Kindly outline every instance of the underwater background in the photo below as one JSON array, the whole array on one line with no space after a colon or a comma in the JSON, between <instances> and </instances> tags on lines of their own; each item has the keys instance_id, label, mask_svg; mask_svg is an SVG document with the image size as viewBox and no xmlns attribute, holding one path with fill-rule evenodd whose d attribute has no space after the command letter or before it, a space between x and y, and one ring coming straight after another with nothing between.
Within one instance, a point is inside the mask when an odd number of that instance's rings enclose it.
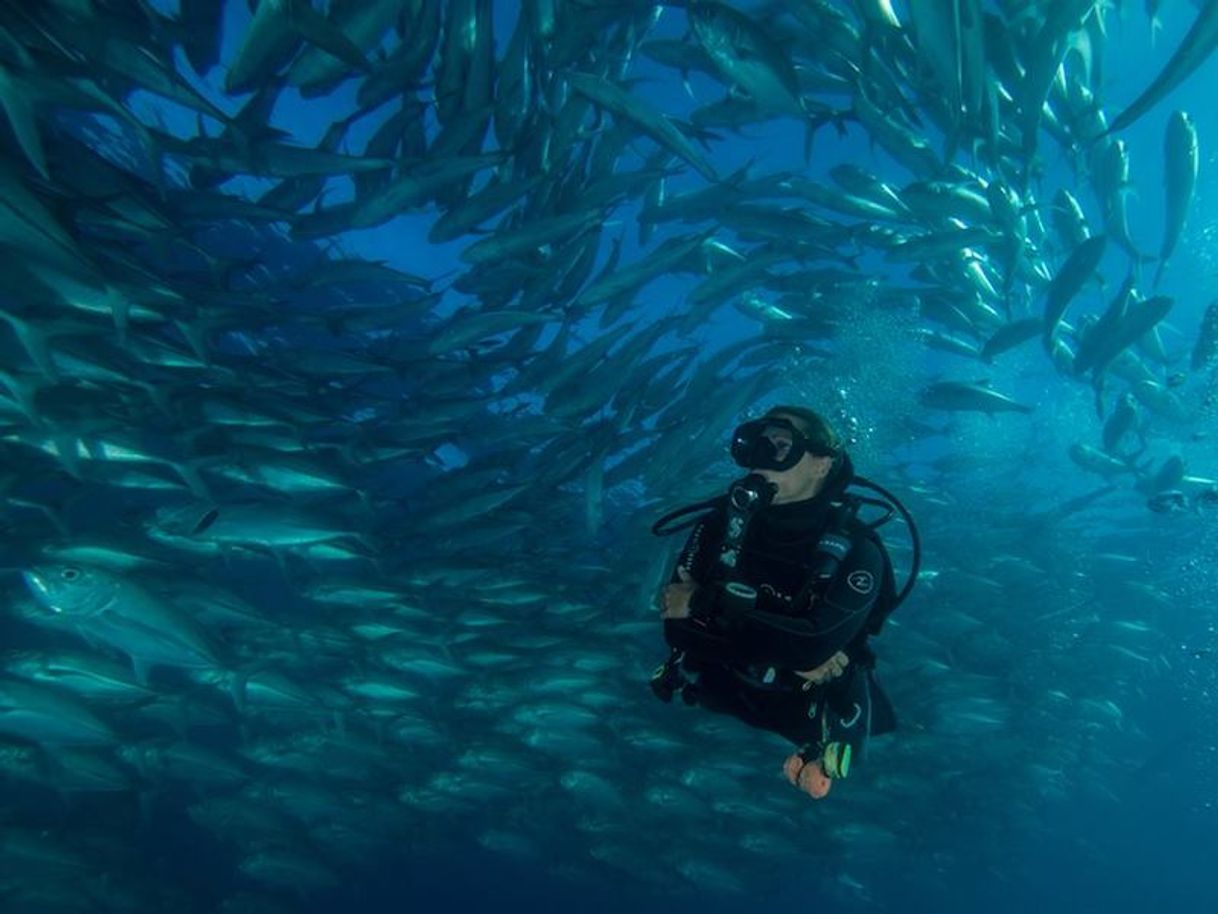
<instances>
[{"instance_id":1,"label":"underwater background","mask_svg":"<svg viewBox=\"0 0 1218 914\"><path fill-rule=\"evenodd\" d=\"M527 910L736 912L788 907L894 912L1207 910L1217 899L1215 554L1218 543L1218 317L1213 217L1217 4L1185 2L705 2L417 0L10 3L0 4L0 536L5 553L0 637L0 910L18 912ZM832 419L860 471L900 496L922 531L919 584L873 645L901 728L872 742L866 762L817 804L782 779L783 740L652 696L646 680L666 654L654 602L682 541L648 532L663 512L722 492L737 473L726 452L731 429L775 403L804 403ZM882 528L902 581L913 555L899 519ZM1173 65L1181 83L1116 120Z\"/></svg>"}]
</instances>

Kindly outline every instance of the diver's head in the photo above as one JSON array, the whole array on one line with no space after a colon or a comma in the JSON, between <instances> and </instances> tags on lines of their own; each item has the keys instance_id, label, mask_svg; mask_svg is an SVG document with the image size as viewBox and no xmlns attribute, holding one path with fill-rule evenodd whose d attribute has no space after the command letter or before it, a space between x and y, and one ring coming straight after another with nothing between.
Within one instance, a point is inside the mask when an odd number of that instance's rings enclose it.
<instances>
[{"instance_id":1,"label":"diver's head","mask_svg":"<svg viewBox=\"0 0 1218 914\"><path fill-rule=\"evenodd\" d=\"M733 436L732 455L737 464L753 471L777 487L772 504L790 503L810 499L819 494L840 463L844 454L841 441L826 420L814 411L804 407L778 406L771 409L760 419L740 425Z\"/></svg>"}]
</instances>

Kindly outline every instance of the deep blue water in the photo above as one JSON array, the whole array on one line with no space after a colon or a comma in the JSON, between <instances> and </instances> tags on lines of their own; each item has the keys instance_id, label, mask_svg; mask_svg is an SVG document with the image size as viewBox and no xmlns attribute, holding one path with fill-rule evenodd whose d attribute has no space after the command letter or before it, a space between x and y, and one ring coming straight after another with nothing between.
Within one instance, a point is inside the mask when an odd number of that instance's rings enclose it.
<instances>
[{"instance_id":1,"label":"deep blue water","mask_svg":"<svg viewBox=\"0 0 1218 914\"><path fill-rule=\"evenodd\" d=\"M669 898L622 868L595 870L562 809L564 759L546 758L535 798L493 793L451 814L413 817L409 845L378 844L329 889L268 892L266 911L501 911L699 911L715 914L772 908L961 912L1209 910L1218 899L1215 730L1214 516L1152 514L1128 482L1101 508L1045 533L1033 516L1099 485L1065 457L1069 444L1098 436L1090 388L1057 375L1037 348L992 368L917 349L901 333L910 323L862 313L841 334L844 365L788 387L813 404L857 420L866 474L905 493L924 528L926 568L939 574L917 590L883 647L895 693L917 690L899 671L921 654L977 673L986 645L946 636L941 618L963 611L1001 632L1003 699L1023 714L983 733L938 733L931 714L875 746L869 768L814 811L792 796L789 815L808 855L764 867L742 852L713 858L745 890L731 893L674 874L682 893ZM206 911L256 885L236 870L241 852L190 820L184 810L210 787L179 782L138 793L70 796L59 813L57 792L5 789L7 822L89 826L133 851L132 882L173 886ZM1132 159L1132 233L1144 250L1156 253L1162 231L1162 136L1171 110L1188 110L1201 138L1201 169L1191 216L1159 291L1177 298L1164 338L1170 352L1187 355L1218 275L1210 242L1218 229L1212 143L1217 136L1212 62L1124 134ZM567 567L559 593L596 594L598 566L612 569L612 598L644 587L654 508L621 491L611 496L604 528L586 538L569 528L506 553L547 581ZM801 127L781 119L714 142L713 164L724 175L751 161L754 174L789 169L824 181L833 165L853 161L901 185L910 175L874 147L859 125L821 129L805 162ZM1152 79L1193 20L1192 4L1167 4L1153 43L1141 4L1126 3L1109 17L1103 102L1110 119ZM911 387L940 378L982 379L1038 409L1030 416L959 416L946 434L887 450ZM434 277L465 269L458 256L471 239L433 246L425 236L437 213L430 208L368 230L344 232L334 250ZM610 746L608 764L636 806L619 813L648 854L663 845L653 869L672 868L707 829L730 834L740 823L727 816L687 819L646 807L637 789L649 776ZM695 713L653 707L644 682L649 654L619 643L595 644L623 654L629 710L698 752ZM1156 425L1146 455L1157 463L1179 453L1194 476L1218 477L1213 410L1186 426ZM271 122L302 144L314 144L334 120L351 111L355 82L322 99L303 100L285 91ZM910 774L900 745L909 735L938 739L935 761L960 773L960 791L904 792L882 778ZM285 620L304 603L257 562L214 571L248 601ZM377 491L418 497L408 506L444 504L444 461L434 459L387 471ZM500 738L491 721L448 707L441 692L428 709L455 730L425 771L443 771L442 758ZM630 71L651 105L678 116L693 106L680 78L639 56ZM692 337L704 360L757 327L757 322L724 306ZM1054 143L1042 133L1043 201L1058 184L1075 188L1093 224L1099 221L1098 205ZM684 275L649 284L631 314L643 325L680 309L692 282ZM131 110L189 136L196 117L143 92L129 98ZM1056 687L1076 701L1115 702L1119 722L1085 714L1054 718L1049 700L1028 697ZM620 232L625 263L640 255L632 204L619 208L602 242L601 263ZM863 820L892 824L897 840L853 858L848 830ZM529 835L541 852L525 859L485 849L477 839L491 829ZM1109 248L1103 291L1088 288L1076 309L1096 313L1125 275L1125 255ZM250 18L244 3L227 3L222 61L231 61ZM780 747L767 743L774 770L739 785L745 799L787 789L776 777ZM278 264L307 263L313 247L277 238L260 255ZM447 467L495 455L474 434L449 443ZM1146 623L1145 639L1106 643L1104 619ZM651 37L681 38L686 30L681 9L666 9ZM519 14L519 3L497 3L496 36L501 51ZM582 856L595 874L571 878L547 865L551 857ZM223 66L196 82L228 111L236 104L219 92ZM885 282L905 283L902 272L867 256L862 267ZM722 93L712 79L695 74L688 83L701 103ZM382 519L381 533L410 533L410 509ZM360 151L378 120L372 117L350 131L348 149ZM105 528L104 507L74 508L83 526ZM433 310L441 318L472 303L451 292ZM1037 571L999 573L994 558L1028 561ZM650 495L669 506L707 493L684 490ZM647 618L647 606L614 607L615 620ZM688 169L669 183L674 191L704 183ZM590 317L575 327L585 344L602 332ZM756 749L742 729L731 745L753 759ZM1027 771L1032 760L1061 775L1061 784ZM350 186L336 180L324 203L340 203ZM226 183L233 195L260 186L254 178ZM963 458L956 474L931 469L946 458ZM492 399L489 376L465 395ZM666 339L654 351L676 350L690 340ZM1202 381L1193 377L1181 394L1198 398ZM524 626L543 631L549 619L537 613ZM1144 665L1108 647L1147 653ZM419 564L445 562L441 544ZM1119 553L1130 561L1105 564L1100 553ZM570 489L548 497L580 504ZM999 577L998 589L968 575ZM30 637L14 622L13 641ZM318 680L336 671L319 664Z\"/></svg>"}]
</instances>

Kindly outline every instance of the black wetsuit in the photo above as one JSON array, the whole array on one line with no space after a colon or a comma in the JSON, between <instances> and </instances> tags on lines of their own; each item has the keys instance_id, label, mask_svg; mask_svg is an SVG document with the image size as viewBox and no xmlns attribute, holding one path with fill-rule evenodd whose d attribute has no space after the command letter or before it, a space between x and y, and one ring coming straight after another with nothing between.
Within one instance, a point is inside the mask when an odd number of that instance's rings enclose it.
<instances>
[{"instance_id":1,"label":"black wetsuit","mask_svg":"<svg viewBox=\"0 0 1218 914\"><path fill-rule=\"evenodd\" d=\"M696 676L692 698L705 709L735 716L753 726L779 733L797 745L812 748L834 739L850 742L859 761L868 734L884 733L896 727L892 709L874 679L874 656L867 645L869 620L877 602L892 593L892 573L886 556L857 521L851 529L851 547L822 595L814 595L807 590L818 543L831 521L832 501L842 493L840 487L805 501L765 507L750 521L733 578L757 589L756 606L744 612L728 612L720 583L724 575L719 559L726 515L721 508L700 520L693 529L671 578L679 581L677 569L684 569L699 586L691 599L689 618L665 621L665 637L671 647L684 652L683 670ZM817 668L842 650L851 660L842 676L818 687L792 672Z\"/></svg>"}]
</instances>

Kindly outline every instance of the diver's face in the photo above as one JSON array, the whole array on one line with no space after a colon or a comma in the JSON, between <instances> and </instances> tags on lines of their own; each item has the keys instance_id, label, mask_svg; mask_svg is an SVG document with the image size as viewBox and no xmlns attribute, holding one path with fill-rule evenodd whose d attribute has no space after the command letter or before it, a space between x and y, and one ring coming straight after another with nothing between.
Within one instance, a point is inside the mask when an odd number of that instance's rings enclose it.
<instances>
[{"instance_id":1,"label":"diver's face","mask_svg":"<svg viewBox=\"0 0 1218 914\"><path fill-rule=\"evenodd\" d=\"M832 467L832 458L805 453L795 465L783 471L768 469L753 470L778 488L772 504L796 502L812 498L819 493ZM789 451L793 441L789 430L776 426L765 430L764 434L774 444L779 460ZM792 417L782 416L794 421Z\"/></svg>"}]
</instances>

